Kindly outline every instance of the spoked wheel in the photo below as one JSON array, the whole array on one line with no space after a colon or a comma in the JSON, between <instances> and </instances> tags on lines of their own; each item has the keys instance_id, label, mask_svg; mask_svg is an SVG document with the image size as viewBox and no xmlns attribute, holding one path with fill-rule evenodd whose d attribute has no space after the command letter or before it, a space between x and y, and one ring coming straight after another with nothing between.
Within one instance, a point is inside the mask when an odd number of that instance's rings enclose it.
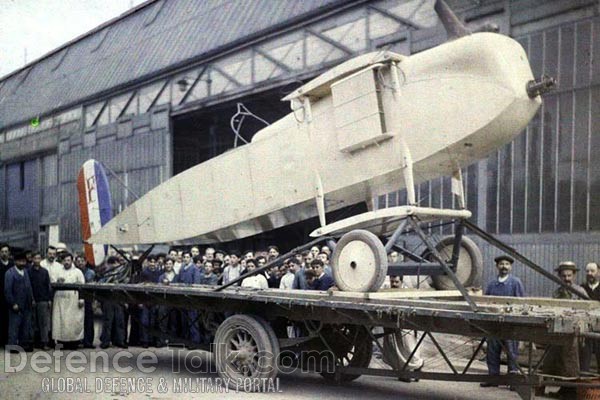
<instances>
[{"instance_id":1,"label":"spoked wheel","mask_svg":"<svg viewBox=\"0 0 600 400\"><path fill-rule=\"evenodd\" d=\"M481 252L476 243L470 238L463 236L461 242L458 262L455 274L459 281L464 286L477 286L481 285L483 265L483 260ZM454 242L454 236L448 236L441 239L436 248L441 255L445 262L451 259ZM450 277L446 275L437 275L432 277L433 285L437 290L451 290L456 288ZM423 258L433 261L435 260L428 250L423 253Z\"/></svg>"},{"instance_id":2,"label":"spoked wheel","mask_svg":"<svg viewBox=\"0 0 600 400\"><path fill-rule=\"evenodd\" d=\"M336 378L336 368L345 367L366 368L369 366L372 355L372 342L368 331L363 326L349 325L329 325L323 328L321 334L331 349L325 352L327 362L325 371L320 371L321 375L328 381L334 381ZM353 374L341 373L339 379L343 382L349 382L358 378L361 374ZM332 350L334 354L330 354Z\"/></svg>"},{"instance_id":3,"label":"spoked wheel","mask_svg":"<svg viewBox=\"0 0 600 400\"><path fill-rule=\"evenodd\" d=\"M366 292L377 291L382 285L387 274L388 263L384 246L377 236L370 232L365 230L354 230L342 236L335 248L332 259L332 272L337 287L341 290L345 291Z\"/></svg>"},{"instance_id":4,"label":"spoked wheel","mask_svg":"<svg viewBox=\"0 0 600 400\"><path fill-rule=\"evenodd\" d=\"M216 331L215 340L215 357L219 375L227 382L230 388L253 391L259 390L266 380L275 378L277 374L277 361L280 353L278 340L270 325L260 317L251 315L233 315L225 320Z\"/></svg>"}]
</instances>

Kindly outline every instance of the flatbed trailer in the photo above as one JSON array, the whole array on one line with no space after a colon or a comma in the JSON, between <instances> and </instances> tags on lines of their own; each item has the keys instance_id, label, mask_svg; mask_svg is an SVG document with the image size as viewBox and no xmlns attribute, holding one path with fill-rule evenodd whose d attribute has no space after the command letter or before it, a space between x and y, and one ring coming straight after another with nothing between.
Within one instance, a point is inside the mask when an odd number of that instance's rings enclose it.
<instances>
[{"instance_id":1,"label":"flatbed trailer","mask_svg":"<svg viewBox=\"0 0 600 400\"><path fill-rule=\"evenodd\" d=\"M168 284L128 284L129 280L140 266L130 260L125 269L103 273L118 283L53 284L54 290L77 290L84 298L123 304L167 307L171 310L179 310L203 331L204 344L194 343L171 332L145 328L154 336L168 338L169 342L214 352L217 372L236 389L242 379L258 382L250 390L261 390L265 379L274 379L278 373L298 369L318 372L326 379L338 382L350 381L362 375L389 376L406 382L423 379L488 383L513 387L523 399L534 399L535 388L553 384L583 386L595 384L585 380L545 375L540 372L543 361L553 346L568 346L580 338L600 339L600 306L598 301L481 296L469 288L481 284L482 257L477 245L463 234L467 231L579 297L586 297L555 276L469 221L469 210L436 209L413 206L400 206L360 214L319 228L311 234L315 239L226 284L219 286ZM333 248L332 271L338 290L321 291L307 290L253 289L236 286L244 278L259 273L313 246L326 243ZM518 374L493 375L474 373L471 367L483 348L486 338L521 341L526 344L528 361L524 367L517 364ZM454 334L477 339L478 343L469 360L461 370L453 364L435 336L440 334ZM386 275L403 275L430 276L437 290L402 289L380 290ZM426 338L434 346L451 372L424 371L417 355ZM371 368L373 347L379 348L391 369ZM439 238L429 230L435 226L452 226L453 235ZM402 262L388 263L386 254L395 249L405 258ZM533 360L534 343L545 344L545 350L540 359ZM403 342L408 331L419 335L407 346ZM127 255L113 246L126 260ZM150 247L141 258L149 255Z\"/></svg>"},{"instance_id":2,"label":"flatbed trailer","mask_svg":"<svg viewBox=\"0 0 600 400\"><path fill-rule=\"evenodd\" d=\"M595 337L600 329L600 309L597 302L581 300L558 300L542 298L519 298L470 295L477 304L475 312L457 290L442 291L401 289L367 293L332 291L253 289L234 286L219 290L214 286L169 284L53 284L56 290L78 290L84 298L119 303L157 305L197 311L197 319L203 331L209 333L210 342L200 347L215 352L217 369L222 376L234 380L275 378L283 355L300 363L304 354L323 352L328 356L321 361L301 365L302 369L313 369L328 379L339 382L351 380L361 375L389 376L406 381L424 379L493 383L514 386L523 399L534 398L534 387L557 383L540 373L541 360L535 364L532 358L533 342L546 344L546 353L550 347L572 343L574 338ZM527 342L530 360L526 368L519 367L519 374L490 375L471 372L470 367L482 348L486 336ZM403 330L419 331L419 339L409 358L391 369L369 368L373 346L384 350L385 338L397 334ZM435 338L436 333L456 334L482 339L466 366L461 370L453 365ZM428 372L406 368L426 336L434 344L452 372ZM256 364L262 353L271 355L264 366ZM174 338L172 342L186 344L184 339ZM153 332L165 336L168 332Z\"/></svg>"}]
</instances>

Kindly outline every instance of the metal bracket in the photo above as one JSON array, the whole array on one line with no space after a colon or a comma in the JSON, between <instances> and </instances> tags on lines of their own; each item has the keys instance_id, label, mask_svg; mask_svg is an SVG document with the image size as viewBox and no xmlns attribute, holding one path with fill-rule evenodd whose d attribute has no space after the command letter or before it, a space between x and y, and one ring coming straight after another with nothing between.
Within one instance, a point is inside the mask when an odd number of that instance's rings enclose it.
<instances>
[{"instance_id":1,"label":"metal bracket","mask_svg":"<svg viewBox=\"0 0 600 400\"><path fill-rule=\"evenodd\" d=\"M466 209L466 203L464 195L464 186L462 176L462 172L460 168L457 168L453 173L451 179L451 192L456 196L458 203L459 209Z\"/></svg>"},{"instance_id":2,"label":"metal bracket","mask_svg":"<svg viewBox=\"0 0 600 400\"><path fill-rule=\"evenodd\" d=\"M326 226L325 203L324 191L322 181L318 171L315 170L315 199L318 212L319 221L321 226L322 227Z\"/></svg>"},{"instance_id":3,"label":"metal bracket","mask_svg":"<svg viewBox=\"0 0 600 400\"><path fill-rule=\"evenodd\" d=\"M417 205L416 198L413 169L413 162L411 153L409 148L405 141L402 138L400 141L402 152L403 164L403 174L405 185L407 192L407 201L408 205Z\"/></svg>"}]
</instances>

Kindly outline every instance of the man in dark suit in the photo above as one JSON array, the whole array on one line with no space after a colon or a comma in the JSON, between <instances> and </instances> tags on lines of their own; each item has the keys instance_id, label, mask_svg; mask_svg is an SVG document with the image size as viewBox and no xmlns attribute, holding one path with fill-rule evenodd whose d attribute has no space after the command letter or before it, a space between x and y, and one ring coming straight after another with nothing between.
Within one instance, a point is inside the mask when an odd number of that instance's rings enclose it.
<instances>
[{"instance_id":1,"label":"man in dark suit","mask_svg":"<svg viewBox=\"0 0 600 400\"><path fill-rule=\"evenodd\" d=\"M335 282L331 276L325 273L324 264L320 259L316 259L311 262L311 267L315 273L316 277L313 283L312 290L319 290L326 291L331 287L335 286Z\"/></svg>"},{"instance_id":2,"label":"man in dark suit","mask_svg":"<svg viewBox=\"0 0 600 400\"><path fill-rule=\"evenodd\" d=\"M4 295L6 304L9 308L9 331L8 344L24 347L27 351L31 351L31 314L34 301L32 289L26 268L27 262L25 251L15 256L15 265L8 270L5 275Z\"/></svg>"},{"instance_id":3,"label":"man in dark suit","mask_svg":"<svg viewBox=\"0 0 600 400\"><path fill-rule=\"evenodd\" d=\"M2 293L2 299L0 299L0 346L6 345L8 340L9 309L4 300L4 290L5 274L15 265L13 261L10 257L10 248L8 244L2 243L0 246L0 293Z\"/></svg>"},{"instance_id":4,"label":"man in dark suit","mask_svg":"<svg viewBox=\"0 0 600 400\"><path fill-rule=\"evenodd\" d=\"M585 341L580 344L580 370L590 372L590 366L592 357L592 353L595 353L598 371L600 371L600 341L593 339L585 339ZM586 281L581 285L586 292L591 300L600 301L600 281L598 275L599 267L597 262L590 262L585 266L586 276Z\"/></svg>"}]
</instances>

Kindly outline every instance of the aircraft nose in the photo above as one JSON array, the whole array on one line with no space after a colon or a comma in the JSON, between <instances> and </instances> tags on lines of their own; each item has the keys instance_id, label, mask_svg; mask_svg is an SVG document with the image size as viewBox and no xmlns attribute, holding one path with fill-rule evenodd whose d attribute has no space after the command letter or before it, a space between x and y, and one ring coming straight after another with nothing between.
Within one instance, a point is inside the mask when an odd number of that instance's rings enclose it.
<instances>
[{"instance_id":1,"label":"aircraft nose","mask_svg":"<svg viewBox=\"0 0 600 400\"><path fill-rule=\"evenodd\" d=\"M538 80L531 80L527 83L526 88L527 93L530 98L535 98L553 90L556 88L556 80L550 76L544 75Z\"/></svg>"}]
</instances>

